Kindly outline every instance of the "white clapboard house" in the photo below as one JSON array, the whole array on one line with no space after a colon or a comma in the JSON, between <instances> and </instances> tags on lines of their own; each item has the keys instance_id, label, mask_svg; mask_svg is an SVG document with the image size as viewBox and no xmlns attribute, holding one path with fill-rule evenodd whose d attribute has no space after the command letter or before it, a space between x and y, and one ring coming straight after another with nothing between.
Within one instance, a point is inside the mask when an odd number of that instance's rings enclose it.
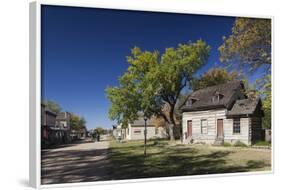
<instances>
[{"instance_id":1,"label":"white clapboard house","mask_svg":"<svg viewBox=\"0 0 281 190\"><path fill-rule=\"evenodd\" d=\"M139 113L139 118L133 122L129 123L127 127L126 128L122 128L121 125L115 126L113 131L114 135L116 138L120 137L121 139L132 140L142 140L144 139L145 123L143 116L143 114ZM160 138L167 138L167 133L165 128L161 126L158 126L158 127L153 123L152 119L147 119L146 123L147 129L147 139Z\"/></svg>"},{"instance_id":2,"label":"white clapboard house","mask_svg":"<svg viewBox=\"0 0 281 190\"><path fill-rule=\"evenodd\" d=\"M261 108L262 104L260 99L248 99L244 92L245 91L243 82L239 81L234 81L223 84L209 87L195 91L188 95L185 102L181 108L182 112L182 122L183 138L184 142L191 143L221 144L225 142L233 144L239 141L250 146L254 141L262 139L262 118L264 114Z\"/></svg>"}]
</instances>

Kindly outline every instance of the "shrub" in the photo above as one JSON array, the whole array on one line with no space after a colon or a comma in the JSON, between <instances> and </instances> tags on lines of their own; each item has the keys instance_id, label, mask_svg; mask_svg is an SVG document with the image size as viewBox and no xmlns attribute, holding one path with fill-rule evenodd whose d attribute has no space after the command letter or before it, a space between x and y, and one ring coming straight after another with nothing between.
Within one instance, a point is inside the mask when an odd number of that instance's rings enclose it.
<instances>
[{"instance_id":1,"label":"shrub","mask_svg":"<svg viewBox=\"0 0 281 190\"><path fill-rule=\"evenodd\" d=\"M229 147L232 146L230 143L224 142L223 146L225 147Z\"/></svg>"},{"instance_id":2,"label":"shrub","mask_svg":"<svg viewBox=\"0 0 281 190\"><path fill-rule=\"evenodd\" d=\"M238 141L235 142L234 146L237 147L246 147L248 146L244 143L238 140Z\"/></svg>"},{"instance_id":3,"label":"shrub","mask_svg":"<svg viewBox=\"0 0 281 190\"><path fill-rule=\"evenodd\" d=\"M252 145L259 146L271 146L271 142L263 141L258 141L256 142Z\"/></svg>"}]
</instances>

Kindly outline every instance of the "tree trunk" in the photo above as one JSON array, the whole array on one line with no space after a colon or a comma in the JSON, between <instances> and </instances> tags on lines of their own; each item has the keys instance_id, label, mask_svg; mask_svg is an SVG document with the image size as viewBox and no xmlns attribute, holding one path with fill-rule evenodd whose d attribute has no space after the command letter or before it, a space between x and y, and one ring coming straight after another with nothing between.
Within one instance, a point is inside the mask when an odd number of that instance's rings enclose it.
<instances>
[{"instance_id":1,"label":"tree trunk","mask_svg":"<svg viewBox=\"0 0 281 190\"><path fill-rule=\"evenodd\" d=\"M171 140L175 140L174 135L174 129L176 126L174 118L174 105L169 105L171 106L169 114L170 121L171 123L170 122L169 126L170 140L173 141Z\"/></svg>"},{"instance_id":2,"label":"tree trunk","mask_svg":"<svg viewBox=\"0 0 281 190\"><path fill-rule=\"evenodd\" d=\"M167 125L169 126L169 133L170 139L171 141L175 140L174 136L174 132L173 131L175 126L176 125L172 124Z\"/></svg>"}]
</instances>

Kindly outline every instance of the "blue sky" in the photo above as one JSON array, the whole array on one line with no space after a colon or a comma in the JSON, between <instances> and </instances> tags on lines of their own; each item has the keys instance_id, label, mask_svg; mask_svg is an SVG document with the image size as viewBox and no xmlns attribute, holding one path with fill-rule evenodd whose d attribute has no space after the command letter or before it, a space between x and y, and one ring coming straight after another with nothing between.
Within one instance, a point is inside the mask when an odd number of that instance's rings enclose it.
<instances>
[{"instance_id":1,"label":"blue sky","mask_svg":"<svg viewBox=\"0 0 281 190\"><path fill-rule=\"evenodd\" d=\"M126 56L130 55L130 49L137 46L144 50L152 50L156 49L162 52L168 47L175 47L179 43L194 41L201 39L211 46L211 53L207 64L199 70L199 74L204 72L210 68L221 66L217 49L222 44L222 35L229 36L235 17L206 16L183 14L160 13L129 11L121 11L105 9L81 8L53 6L43 6L41 19L42 27L42 49L42 98L53 100L59 103L63 109L85 117L88 129L100 126L110 128L115 122L108 119L108 112L110 105L109 101L106 99L105 88L109 86L114 86L118 85L118 76L122 75L127 69ZM259 75L254 75L248 78L252 81Z\"/></svg>"}]
</instances>

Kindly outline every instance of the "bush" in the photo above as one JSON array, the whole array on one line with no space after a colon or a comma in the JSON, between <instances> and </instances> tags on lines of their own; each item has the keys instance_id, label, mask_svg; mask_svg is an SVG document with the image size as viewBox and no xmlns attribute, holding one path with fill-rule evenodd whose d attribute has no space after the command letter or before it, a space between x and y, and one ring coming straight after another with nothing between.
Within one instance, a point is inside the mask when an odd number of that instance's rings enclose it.
<instances>
[{"instance_id":1,"label":"bush","mask_svg":"<svg viewBox=\"0 0 281 190\"><path fill-rule=\"evenodd\" d=\"M224 142L223 146L225 147L229 147L232 146L230 143Z\"/></svg>"},{"instance_id":2,"label":"bush","mask_svg":"<svg viewBox=\"0 0 281 190\"><path fill-rule=\"evenodd\" d=\"M271 142L263 141L258 141L256 142L252 145L259 146L271 146Z\"/></svg>"},{"instance_id":3,"label":"bush","mask_svg":"<svg viewBox=\"0 0 281 190\"><path fill-rule=\"evenodd\" d=\"M240 141L236 141L238 142L235 142L234 146L237 147L246 147L248 146L244 143Z\"/></svg>"}]
</instances>

